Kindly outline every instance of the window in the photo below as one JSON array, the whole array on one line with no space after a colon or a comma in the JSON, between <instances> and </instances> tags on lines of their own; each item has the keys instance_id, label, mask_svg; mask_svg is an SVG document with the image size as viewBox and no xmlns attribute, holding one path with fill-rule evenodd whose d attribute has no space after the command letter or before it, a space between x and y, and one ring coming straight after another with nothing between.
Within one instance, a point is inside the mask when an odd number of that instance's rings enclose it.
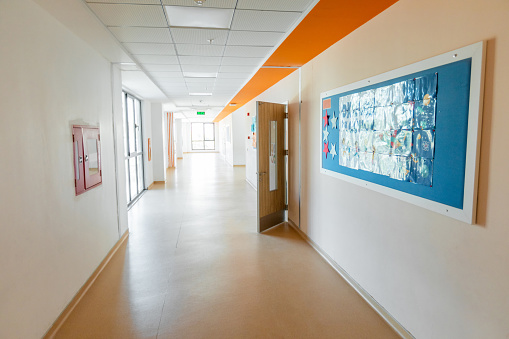
<instances>
[{"instance_id":1,"label":"window","mask_svg":"<svg viewBox=\"0 0 509 339\"><path fill-rule=\"evenodd\" d=\"M214 123L191 123L192 150L215 150L215 128Z\"/></svg>"},{"instance_id":2,"label":"window","mask_svg":"<svg viewBox=\"0 0 509 339\"><path fill-rule=\"evenodd\" d=\"M124 153L126 164L126 175L127 199L129 205L143 192L144 188L143 146L141 110L141 101L127 93L123 92L124 127Z\"/></svg>"}]
</instances>

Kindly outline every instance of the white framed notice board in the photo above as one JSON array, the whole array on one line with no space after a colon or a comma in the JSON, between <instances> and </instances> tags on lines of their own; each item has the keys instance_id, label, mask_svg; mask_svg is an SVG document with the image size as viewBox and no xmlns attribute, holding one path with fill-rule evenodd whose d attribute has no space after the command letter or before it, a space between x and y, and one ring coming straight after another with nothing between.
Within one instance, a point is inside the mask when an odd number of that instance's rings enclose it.
<instances>
[{"instance_id":1,"label":"white framed notice board","mask_svg":"<svg viewBox=\"0 0 509 339\"><path fill-rule=\"evenodd\" d=\"M320 172L364 187L471 224L475 223L476 215L480 135L481 130L484 81L485 42L480 42L345 86L322 93L320 103L320 151Z\"/></svg>"}]
</instances>

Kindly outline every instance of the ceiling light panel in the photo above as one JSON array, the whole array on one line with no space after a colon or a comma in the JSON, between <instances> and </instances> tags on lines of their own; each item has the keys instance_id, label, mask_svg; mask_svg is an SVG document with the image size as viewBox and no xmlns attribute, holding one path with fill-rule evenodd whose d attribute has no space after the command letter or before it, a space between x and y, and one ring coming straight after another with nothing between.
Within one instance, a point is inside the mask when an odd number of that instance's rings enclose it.
<instances>
[{"instance_id":1,"label":"ceiling light panel","mask_svg":"<svg viewBox=\"0 0 509 339\"><path fill-rule=\"evenodd\" d=\"M201 7L222 8L235 8L235 6L237 2L237 0L206 0ZM180 6L198 6L191 0L162 0L163 5ZM132 1L136 1L137 0L132 0ZM120 1L122 0L117 0Z\"/></svg>"},{"instance_id":2,"label":"ceiling light panel","mask_svg":"<svg viewBox=\"0 0 509 339\"><path fill-rule=\"evenodd\" d=\"M283 32L288 31L300 16L302 14L298 12L286 12L266 11L236 10L231 29L234 30L260 31Z\"/></svg>"},{"instance_id":3,"label":"ceiling light panel","mask_svg":"<svg viewBox=\"0 0 509 339\"><path fill-rule=\"evenodd\" d=\"M195 44L202 44L225 45L228 35L228 30L220 29L210 29L188 28L181 28L171 27L171 33L176 43Z\"/></svg>"},{"instance_id":4,"label":"ceiling light panel","mask_svg":"<svg viewBox=\"0 0 509 339\"><path fill-rule=\"evenodd\" d=\"M190 83L205 84L213 84L216 82L216 78L185 78L186 83Z\"/></svg>"},{"instance_id":5,"label":"ceiling light panel","mask_svg":"<svg viewBox=\"0 0 509 339\"><path fill-rule=\"evenodd\" d=\"M257 66L232 66L224 65L222 66L221 66L219 71L223 73L243 73L241 72L248 73L253 73L257 68Z\"/></svg>"},{"instance_id":6,"label":"ceiling light panel","mask_svg":"<svg viewBox=\"0 0 509 339\"><path fill-rule=\"evenodd\" d=\"M120 42L130 42L171 43L173 42L168 28L160 28L138 27L109 27L110 30Z\"/></svg>"},{"instance_id":7,"label":"ceiling light panel","mask_svg":"<svg viewBox=\"0 0 509 339\"><path fill-rule=\"evenodd\" d=\"M124 43L123 45L133 54L159 55L175 55L176 53L175 49L173 44L167 44L145 43Z\"/></svg>"},{"instance_id":8,"label":"ceiling light panel","mask_svg":"<svg viewBox=\"0 0 509 339\"><path fill-rule=\"evenodd\" d=\"M155 78L158 79L168 78L169 79L178 79L180 78L183 82L183 78L184 80L182 72L150 72L150 75Z\"/></svg>"},{"instance_id":9,"label":"ceiling light panel","mask_svg":"<svg viewBox=\"0 0 509 339\"><path fill-rule=\"evenodd\" d=\"M165 6L165 8L170 26L175 27L211 28L216 28L229 29L231 25L234 11L234 9L206 8L199 6L192 7L176 6Z\"/></svg>"},{"instance_id":10,"label":"ceiling light panel","mask_svg":"<svg viewBox=\"0 0 509 339\"><path fill-rule=\"evenodd\" d=\"M240 57L263 57L267 56L269 52L274 48L272 47L249 46L226 46L224 54L225 56Z\"/></svg>"},{"instance_id":11,"label":"ceiling light panel","mask_svg":"<svg viewBox=\"0 0 509 339\"><path fill-rule=\"evenodd\" d=\"M278 32L265 32L243 31L231 31L229 35L227 45L238 45L261 46L274 46L278 44L283 38L285 34Z\"/></svg>"},{"instance_id":12,"label":"ceiling light panel","mask_svg":"<svg viewBox=\"0 0 509 339\"><path fill-rule=\"evenodd\" d=\"M217 66L221 65L222 59L221 57L213 57L193 56L181 56L179 57L181 65L191 65L195 64L208 65L213 65Z\"/></svg>"},{"instance_id":13,"label":"ceiling light panel","mask_svg":"<svg viewBox=\"0 0 509 339\"><path fill-rule=\"evenodd\" d=\"M153 64L161 64L174 65L178 65L179 63L177 56L171 55L134 55L134 56L140 63Z\"/></svg>"},{"instance_id":14,"label":"ceiling light panel","mask_svg":"<svg viewBox=\"0 0 509 339\"><path fill-rule=\"evenodd\" d=\"M223 56L224 46L214 45L206 45L184 44L175 44L179 56L180 55L184 55L193 56L191 55L200 56Z\"/></svg>"},{"instance_id":15,"label":"ceiling light panel","mask_svg":"<svg viewBox=\"0 0 509 339\"><path fill-rule=\"evenodd\" d=\"M141 66L147 70L147 71L152 72L169 72L167 71L174 72L178 72L182 69L180 69L180 65L160 65L148 64L144 64Z\"/></svg>"},{"instance_id":16,"label":"ceiling light panel","mask_svg":"<svg viewBox=\"0 0 509 339\"><path fill-rule=\"evenodd\" d=\"M303 12L308 8L310 4L314 2L313 0L280 0L276 1L272 0L238 0L237 8L240 9L263 10L282 11L296 11Z\"/></svg>"},{"instance_id":17,"label":"ceiling light panel","mask_svg":"<svg viewBox=\"0 0 509 339\"><path fill-rule=\"evenodd\" d=\"M88 5L106 26L131 26L154 27L167 27L167 24L165 16L161 6L153 5L112 4L102 3L89 3Z\"/></svg>"}]
</instances>

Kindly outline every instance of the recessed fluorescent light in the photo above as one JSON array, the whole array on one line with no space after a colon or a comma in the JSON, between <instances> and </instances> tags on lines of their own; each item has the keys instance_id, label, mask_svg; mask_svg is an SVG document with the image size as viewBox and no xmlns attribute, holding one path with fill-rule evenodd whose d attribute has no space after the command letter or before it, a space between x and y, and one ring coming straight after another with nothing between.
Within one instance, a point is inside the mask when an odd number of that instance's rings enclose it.
<instances>
[{"instance_id":1,"label":"recessed fluorescent light","mask_svg":"<svg viewBox=\"0 0 509 339\"><path fill-rule=\"evenodd\" d=\"M167 6L165 6L170 26L177 27L211 28L216 28L229 29L233 18L234 9L207 8L199 7L168 6Z\"/></svg>"},{"instance_id":2,"label":"recessed fluorescent light","mask_svg":"<svg viewBox=\"0 0 509 339\"><path fill-rule=\"evenodd\" d=\"M189 93L190 96L212 96L212 93Z\"/></svg>"},{"instance_id":3,"label":"recessed fluorescent light","mask_svg":"<svg viewBox=\"0 0 509 339\"><path fill-rule=\"evenodd\" d=\"M217 78L217 73L209 73L191 72L183 72L184 77L193 78Z\"/></svg>"}]
</instances>

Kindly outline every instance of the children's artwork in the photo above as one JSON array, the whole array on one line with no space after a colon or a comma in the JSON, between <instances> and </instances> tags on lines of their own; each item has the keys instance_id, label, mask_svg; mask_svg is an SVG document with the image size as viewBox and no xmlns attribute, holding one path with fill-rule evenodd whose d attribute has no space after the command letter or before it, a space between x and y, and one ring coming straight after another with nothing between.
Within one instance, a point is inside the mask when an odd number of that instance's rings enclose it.
<instances>
[{"instance_id":1,"label":"children's artwork","mask_svg":"<svg viewBox=\"0 0 509 339\"><path fill-rule=\"evenodd\" d=\"M326 106L322 113L322 135L323 151L328 161L337 161L339 165L352 169L371 172L397 180L423 185L432 186L433 163L435 140L435 126L437 99L438 71L413 78L405 79L391 84L339 96L337 108L329 97ZM339 146L338 157L328 157L332 143ZM331 109L334 120L336 109L339 117L338 134L334 133L336 121L331 125Z\"/></svg>"},{"instance_id":2,"label":"children's artwork","mask_svg":"<svg viewBox=\"0 0 509 339\"><path fill-rule=\"evenodd\" d=\"M318 151L318 133L320 136L320 173L365 188L468 223L475 223L477 200L480 131L482 130L482 118L484 73L486 42L480 42L377 75L322 92L320 96L320 113L315 116L316 134L312 147ZM328 83L336 81L328 78Z\"/></svg>"}]
</instances>

